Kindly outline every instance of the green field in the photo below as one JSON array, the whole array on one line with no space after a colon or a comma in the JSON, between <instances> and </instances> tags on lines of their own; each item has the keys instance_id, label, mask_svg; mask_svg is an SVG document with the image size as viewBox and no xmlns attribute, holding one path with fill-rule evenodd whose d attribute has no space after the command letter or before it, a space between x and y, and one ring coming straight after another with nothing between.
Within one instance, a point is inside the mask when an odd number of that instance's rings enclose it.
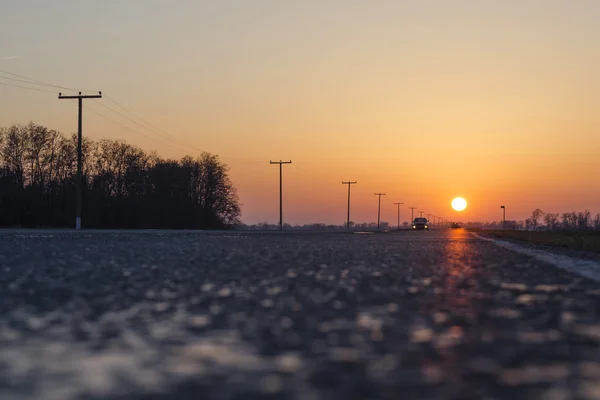
<instances>
[{"instance_id":1,"label":"green field","mask_svg":"<svg viewBox=\"0 0 600 400\"><path fill-rule=\"evenodd\" d=\"M536 232L526 231L476 230L478 232L500 239L509 239L525 241L534 243L554 246L580 250L600 251L600 232L596 231L580 232Z\"/></svg>"}]
</instances>

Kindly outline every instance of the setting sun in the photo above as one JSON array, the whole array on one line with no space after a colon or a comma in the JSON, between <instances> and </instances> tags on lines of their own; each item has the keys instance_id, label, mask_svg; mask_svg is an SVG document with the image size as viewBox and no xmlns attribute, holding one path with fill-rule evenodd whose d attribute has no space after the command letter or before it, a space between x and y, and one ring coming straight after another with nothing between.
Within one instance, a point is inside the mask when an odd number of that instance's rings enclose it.
<instances>
[{"instance_id":1,"label":"setting sun","mask_svg":"<svg viewBox=\"0 0 600 400\"><path fill-rule=\"evenodd\" d=\"M465 210L467 206L467 202L464 198L458 197L454 199L453 199L451 204L453 209L457 211L461 211Z\"/></svg>"}]
</instances>

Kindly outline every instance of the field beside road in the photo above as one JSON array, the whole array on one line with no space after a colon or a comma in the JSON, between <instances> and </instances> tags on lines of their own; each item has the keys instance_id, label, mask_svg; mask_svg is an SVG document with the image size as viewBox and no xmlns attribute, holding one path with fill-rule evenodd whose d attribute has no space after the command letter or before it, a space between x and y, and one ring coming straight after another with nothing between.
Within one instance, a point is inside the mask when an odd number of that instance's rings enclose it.
<instances>
[{"instance_id":1,"label":"field beside road","mask_svg":"<svg viewBox=\"0 0 600 400\"><path fill-rule=\"evenodd\" d=\"M569 248L576 250L596 251L600 253L600 232L591 231L583 232L572 232L570 231L558 232L536 231L488 230L471 230L474 232L482 233L500 239L506 239L526 241L538 244Z\"/></svg>"},{"instance_id":2,"label":"field beside road","mask_svg":"<svg viewBox=\"0 0 600 400\"><path fill-rule=\"evenodd\" d=\"M461 229L373 234L344 234L153 231L38 232L34 231L0 232L0 399L96 400L237 399L531 399L597 399L600 376L600 288L598 283L504 248ZM600 270L599 263L589 262L587 268Z\"/></svg>"}]
</instances>

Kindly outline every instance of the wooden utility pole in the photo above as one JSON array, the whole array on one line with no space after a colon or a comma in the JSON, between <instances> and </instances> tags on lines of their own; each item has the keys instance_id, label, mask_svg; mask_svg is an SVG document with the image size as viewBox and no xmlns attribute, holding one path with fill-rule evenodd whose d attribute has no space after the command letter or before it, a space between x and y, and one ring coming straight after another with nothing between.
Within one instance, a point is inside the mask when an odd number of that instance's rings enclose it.
<instances>
[{"instance_id":1,"label":"wooden utility pole","mask_svg":"<svg viewBox=\"0 0 600 400\"><path fill-rule=\"evenodd\" d=\"M397 205L398 210L397 215L397 219L398 229L400 229L400 205L405 204L401 202L396 202L393 204Z\"/></svg>"},{"instance_id":2,"label":"wooden utility pole","mask_svg":"<svg viewBox=\"0 0 600 400\"><path fill-rule=\"evenodd\" d=\"M348 186L348 196L347 215L347 229L350 230L350 224L349 226L350 220L350 186L357 183L357 181L343 181L342 184L347 184Z\"/></svg>"},{"instance_id":3,"label":"wooden utility pole","mask_svg":"<svg viewBox=\"0 0 600 400\"><path fill-rule=\"evenodd\" d=\"M409 207L411 210L411 225L414 221L414 209L417 209L417 207Z\"/></svg>"},{"instance_id":4,"label":"wooden utility pole","mask_svg":"<svg viewBox=\"0 0 600 400\"><path fill-rule=\"evenodd\" d=\"M377 228L378 232L380 229L380 210L381 196L383 195L387 195L384 193L373 193L379 197L378 208Z\"/></svg>"},{"instance_id":5,"label":"wooden utility pole","mask_svg":"<svg viewBox=\"0 0 600 400\"><path fill-rule=\"evenodd\" d=\"M282 165L285 164L291 164L292 162L291 160L286 162L284 162L280 160L280 161L276 162L270 161L270 164L279 164L280 174L280 214L279 225L281 231L283 229L282 206Z\"/></svg>"},{"instance_id":6,"label":"wooden utility pole","mask_svg":"<svg viewBox=\"0 0 600 400\"><path fill-rule=\"evenodd\" d=\"M71 96L62 96L62 93L59 93L59 99L78 99L78 135L77 158L76 194L76 220L75 229L81 229L82 196L82 99L92 99L101 98L102 94L100 91L98 95L83 95L79 91L79 95Z\"/></svg>"}]
</instances>

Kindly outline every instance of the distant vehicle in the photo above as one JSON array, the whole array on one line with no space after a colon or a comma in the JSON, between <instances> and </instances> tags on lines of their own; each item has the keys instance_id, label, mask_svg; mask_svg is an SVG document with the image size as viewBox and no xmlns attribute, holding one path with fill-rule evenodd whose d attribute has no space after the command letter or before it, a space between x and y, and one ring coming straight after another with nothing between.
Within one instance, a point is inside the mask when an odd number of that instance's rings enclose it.
<instances>
[{"instance_id":1,"label":"distant vehicle","mask_svg":"<svg viewBox=\"0 0 600 400\"><path fill-rule=\"evenodd\" d=\"M412 225L412 229L415 230L428 230L428 222L426 218L418 217L419 218L415 218Z\"/></svg>"},{"instance_id":2,"label":"distant vehicle","mask_svg":"<svg viewBox=\"0 0 600 400\"><path fill-rule=\"evenodd\" d=\"M451 225L452 230L453 229L457 229L461 228L460 224L459 224L455 222L454 221Z\"/></svg>"}]
</instances>

